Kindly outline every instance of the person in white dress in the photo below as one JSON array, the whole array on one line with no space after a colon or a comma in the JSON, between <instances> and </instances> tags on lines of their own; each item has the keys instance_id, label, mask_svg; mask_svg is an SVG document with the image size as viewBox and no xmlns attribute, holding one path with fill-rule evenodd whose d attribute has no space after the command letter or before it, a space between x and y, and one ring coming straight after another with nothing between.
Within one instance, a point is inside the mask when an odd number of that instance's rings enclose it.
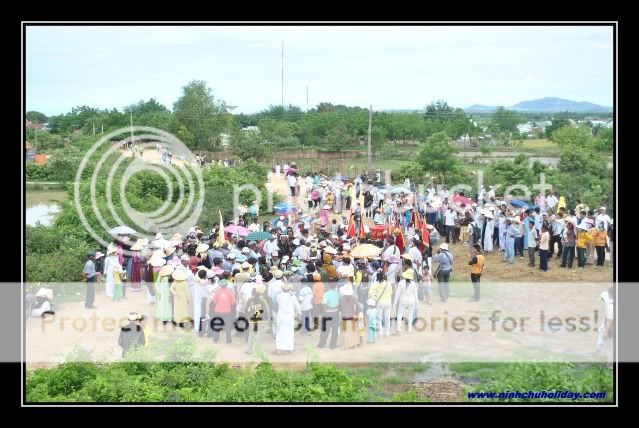
<instances>
[{"instance_id":1,"label":"person in white dress","mask_svg":"<svg viewBox=\"0 0 639 428\"><path fill-rule=\"evenodd\" d=\"M301 315L301 308L297 298L292 292L292 285L289 283L283 283L281 292L277 296L276 301L278 310L276 318L276 354L286 353L290 353L294 351L294 343L295 321L296 317Z\"/></svg>"},{"instance_id":2,"label":"person in white dress","mask_svg":"<svg viewBox=\"0 0 639 428\"><path fill-rule=\"evenodd\" d=\"M115 286L114 279L114 268L118 261L117 250L115 246L110 245L107 249L107 256L104 263L105 292L107 297L112 298L114 293Z\"/></svg>"},{"instance_id":3,"label":"person in white dress","mask_svg":"<svg viewBox=\"0 0 639 428\"><path fill-rule=\"evenodd\" d=\"M484 220L485 224L483 240L483 245L482 246L485 252L493 252L493 243L494 221L493 214L491 213L486 215Z\"/></svg>"}]
</instances>

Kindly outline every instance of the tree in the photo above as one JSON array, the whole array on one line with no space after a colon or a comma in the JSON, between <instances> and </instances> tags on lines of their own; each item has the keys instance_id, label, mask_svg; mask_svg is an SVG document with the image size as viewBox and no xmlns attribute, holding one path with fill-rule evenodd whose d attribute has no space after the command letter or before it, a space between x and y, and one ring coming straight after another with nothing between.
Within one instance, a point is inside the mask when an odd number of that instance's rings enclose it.
<instances>
[{"instance_id":1,"label":"tree","mask_svg":"<svg viewBox=\"0 0 639 428\"><path fill-rule=\"evenodd\" d=\"M553 119L550 126L546 127L544 131L545 132L545 136L546 138L550 138L552 134L553 133L557 130L559 129L570 125L570 123L568 119L560 118L556 118L558 119Z\"/></svg>"},{"instance_id":2,"label":"tree","mask_svg":"<svg viewBox=\"0 0 639 428\"><path fill-rule=\"evenodd\" d=\"M213 92L204 81L195 80L183 87L183 95L174 103L174 111L177 129L184 129L189 132L181 132L184 143L192 149L213 150L221 147L221 139L220 134L232 124L232 117L226 110L226 105L224 101L215 99Z\"/></svg>"},{"instance_id":3,"label":"tree","mask_svg":"<svg viewBox=\"0 0 639 428\"><path fill-rule=\"evenodd\" d=\"M268 150L263 138L259 132L251 131L242 131L239 129L235 129L231 134L229 142L231 153L244 161L250 159L259 160L264 157Z\"/></svg>"},{"instance_id":4,"label":"tree","mask_svg":"<svg viewBox=\"0 0 639 428\"><path fill-rule=\"evenodd\" d=\"M460 162L455 155L459 150L454 146L449 136L444 132L440 132L432 135L427 141L424 147L419 153L417 161L422 167L425 172L432 175L441 183L445 183L456 175L460 174L461 170Z\"/></svg>"},{"instance_id":5,"label":"tree","mask_svg":"<svg viewBox=\"0 0 639 428\"><path fill-rule=\"evenodd\" d=\"M566 126L555 131L550 135L550 139L561 147L567 147L571 146L583 148L584 147L593 145L594 140L590 131L587 127L583 126L577 127Z\"/></svg>"},{"instance_id":6,"label":"tree","mask_svg":"<svg viewBox=\"0 0 639 428\"><path fill-rule=\"evenodd\" d=\"M345 147L350 146L355 143L355 137L348 129L344 123L341 123L336 126L328 130L324 139L324 147L329 150L336 151L342 151Z\"/></svg>"},{"instance_id":7,"label":"tree","mask_svg":"<svg viewBox=\"0 0 639 428\"><path fill-rule=\"evenodd\" d=\"M36 111L28 111L25 116L26 120L28 120L33 123L42 124L47 122L48 121L48 117L43 113Z\"/></svg>"},{"instance_id":8,"label":"tree","mask_svg":"<svg viewBox=\"0 0 639 428\"><path fill-rule=\"evenodd\" d=\"M499 107L495 112L491 118L491 122L497 130L508 133L517 131L517 125L526 121L524 117L518 113L514 111L507 110L503 107Z\"/></svg>"}]
</instances>

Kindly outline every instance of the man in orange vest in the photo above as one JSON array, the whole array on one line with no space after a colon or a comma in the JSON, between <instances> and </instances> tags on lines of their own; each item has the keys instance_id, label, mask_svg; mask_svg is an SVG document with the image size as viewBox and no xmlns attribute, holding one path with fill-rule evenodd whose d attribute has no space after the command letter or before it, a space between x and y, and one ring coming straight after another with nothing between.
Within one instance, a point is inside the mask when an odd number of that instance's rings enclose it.
<instances>
[{"instance_id":1,"label":"man in orange vest","mask_svg":"<svg viewBox=\"0 0 639 428\"><path fill-rule=\"evenodd\" d=\"M470 259L469 264L471 267L471 280L474 290L474 295L471 301L480 301L480 278L483 271L484 265L484 257L481 253L481 247L479 244L475 244L473 253L471 253L472 258Z\"/></svg>"}]
</instances>

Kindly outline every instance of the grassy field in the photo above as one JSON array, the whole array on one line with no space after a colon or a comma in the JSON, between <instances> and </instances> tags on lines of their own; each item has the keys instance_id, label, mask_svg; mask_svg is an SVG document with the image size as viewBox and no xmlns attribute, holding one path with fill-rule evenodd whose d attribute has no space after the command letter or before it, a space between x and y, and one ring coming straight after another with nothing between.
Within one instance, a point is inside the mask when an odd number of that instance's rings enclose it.
<instances>
[{"instance_id":1,"label":"grassy field","mask_svg":"<svg viewBox=\"0 0 639 428\"><path fill-rule=\"evenodd\" d=\"M556 148L557 144L547 139L529 139L527 140L523 140L520 147L523 148Z\"/></svg>"}]
</instances>

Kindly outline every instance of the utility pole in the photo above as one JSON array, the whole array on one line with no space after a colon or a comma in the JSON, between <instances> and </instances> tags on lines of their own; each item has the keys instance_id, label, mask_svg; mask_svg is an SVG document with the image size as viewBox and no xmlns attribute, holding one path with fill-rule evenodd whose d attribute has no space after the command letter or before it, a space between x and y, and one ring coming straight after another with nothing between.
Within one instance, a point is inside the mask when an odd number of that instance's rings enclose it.
<instances>
[{"instance_id":1,"label":"utility pole","mask_svg":"<svg viewBox=\"0 0 639 428\"><path fill-rule=\"evenodd\" d=\"M308 112L308 84L306 87L306 112Z\"/></svg>"},{"instance_id":2,"label":"utility pole","mask_svg":"<svg viewBox=\"0 0 639 428\"><path fill-rule=\"evenodd\" d=\"M282 57L282 65L281 84L281 100L282 98L281 104L283 108L284 106L284 43L282 40L282 49L281 53Z\"/></svg>"},{"instance_id":3,"label":"utility pole","mask_svg":"<svg viewBox=\"0 0 639 428\"><path fill-rule=\"evenodd\" d=\"M372 172L371 171L371 166L372 158L371 160L372 155L371 150L371 140L372 118L372 105L371 103L369 110L369 115L368 136L368 149L367 153L368 157L368 173Z\"/></svg>"},{"instance_id":4,"label":"utility pole","mask_svg":"<svg viewBox=\"0 0 639 428\"><path fill-rule=\"evenodd\" d=\"M102 136L103 132L104 127L102 122L101 127L101 134Z\"/></svg>"},{"instance_id":5,"label":"utility pole","mask_svg":"<svg viewBox=\"0 0 639 428\"><path fill-rule=\"evenodd\" d=\"M93 131L93 136L95 136L95 124L96 123L92 122L92 127L93 129L92 133Z\"/></svg>"}]
</instances>

